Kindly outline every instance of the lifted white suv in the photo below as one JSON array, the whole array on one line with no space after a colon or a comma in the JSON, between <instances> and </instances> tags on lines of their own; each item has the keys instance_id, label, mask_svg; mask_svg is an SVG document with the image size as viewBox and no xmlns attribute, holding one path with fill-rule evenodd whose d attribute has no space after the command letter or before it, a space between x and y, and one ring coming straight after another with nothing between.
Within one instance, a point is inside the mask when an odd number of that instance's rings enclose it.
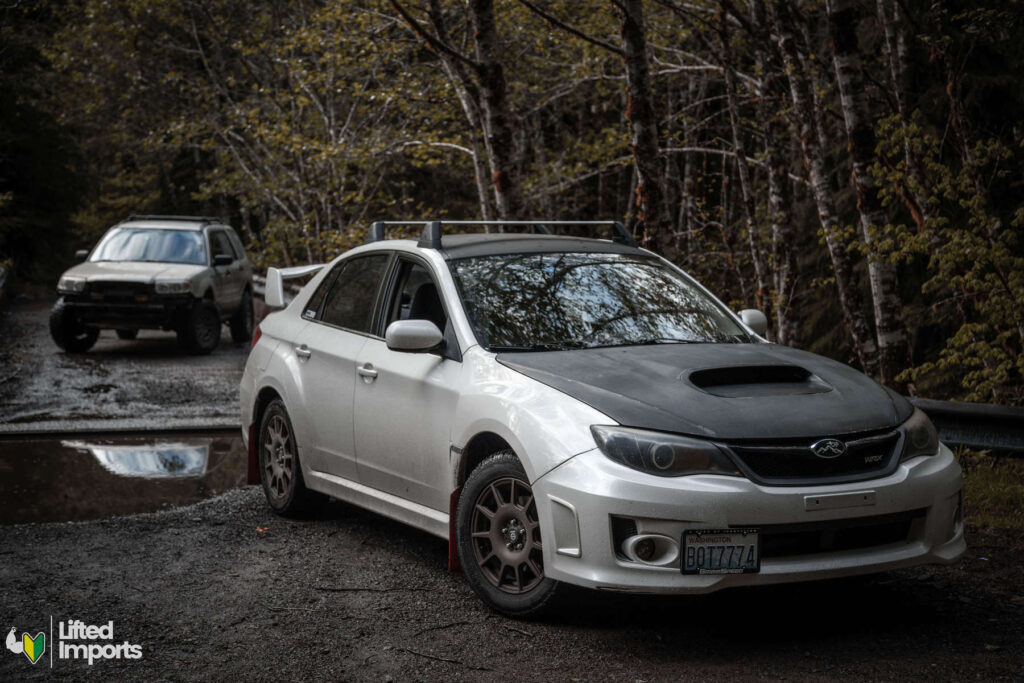
<instances>
[{"instance_id":1,"label":"lifted white suv","mask_svg":"<svg viewBox=\"0 0 1024 683\"><path fill-rule=\"evenodd\" d=\"M449 540L450 566L462 568L470 585L490 606L506 614L526 616L543 609L561 582L605 590L657 593L701 593L728 587L838 577L927 563L952 563L964 553L960 468L924 414L901 397L841 363L763 340L765 317L750 310L737 316L676 266L637 246L618 223L614 241L528 234L448 235L433 221L419 240L384 240L384 223L372 226L370 243L345 253L312 279L284 311L270 315L260 326L241 383L241 408L252 483L261 482L271 508L282 514L300 513L324 493L394 518ZM268 272L267 303L281 302L281 277L317 269L308 267Z\"/></svg>"},{"instance_id":2,"label":"lifted white suv","mask_svg":"<svg viewBox=\"0 0 1024 683\"><path fill-rule=\"evenodd\" d=\"M181 216L132 216L109 229L91 253L82 249L76 255L82 262L63 273L57 287L60 297L51 311L50 330L55 343L67 352L84 352L93 346L101 329L115 329L121 339L134 339L140 329L174 330L183 348L198 355L211 352L219 343L222 322L228 323L235 343L250 341L253 326L252 269L236 232L216 218Z\"/></svg>"}]
</instances>

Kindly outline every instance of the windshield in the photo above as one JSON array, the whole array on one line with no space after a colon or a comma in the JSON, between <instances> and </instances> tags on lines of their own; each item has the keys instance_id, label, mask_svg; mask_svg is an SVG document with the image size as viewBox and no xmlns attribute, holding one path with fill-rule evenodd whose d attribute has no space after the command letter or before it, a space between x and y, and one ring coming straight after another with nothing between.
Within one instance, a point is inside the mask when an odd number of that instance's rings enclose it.
<instances>
[{"instance_id":1,"label":"windshield","mask_svg":"<svg viewBox=\"0 0 1024 683\"><path fill-rule=\"evenodd\" d=\"M90 261L139 261L205 265L206 261L205 241L201 232L169 229L117 228L108 232L90 257Z\"/></svg>"},{"instance_id":2,"label":"windshield","mask_svg":"<svg viewBox=\"0 0 1024 683\"><path fill-rule=\"evenodd\" d=\"M642 344L750 341L750 337L720 306L686 278L654 258L629 254L548 253L488 256L455 260L450 263L469 318L481 344L492 350L528 351Z\"/></svg>"}]
</instances>

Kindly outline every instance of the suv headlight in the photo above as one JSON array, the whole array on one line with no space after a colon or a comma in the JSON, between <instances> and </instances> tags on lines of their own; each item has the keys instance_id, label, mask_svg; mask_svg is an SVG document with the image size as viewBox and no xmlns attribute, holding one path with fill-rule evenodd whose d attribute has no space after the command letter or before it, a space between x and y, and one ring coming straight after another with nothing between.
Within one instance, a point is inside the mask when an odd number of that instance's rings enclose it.
<instances>
[{"instance_id":1,"label":"suv headlight","mask_svg":"<svg viewBox=\"0 0 1024 683\"><path fill-rule=\"evenodd\" d=\"M740 472L728 456L711 443L688 437L621 427L593 425L591 430L599 449L608 457L631 468L659 476L679 476L706 473L740 476Z\"/></svg>"},{"instance_id":2,"label":"suv headlight","mask_svg":"<svg viewBox=\"0 0 1024 683\"><path fill-rule=\"evenodd\" d=\"M191 281L157 281L155 284L155 291L159 294L174 294L191 293L192 289L192 285Z\"/></svg>"},{"instance_id":3,"label":"suv headlight","mask_svg":"<svg viewBox=\"0 0 1024 683\"><path fill-rule=\"evenodd\" d=\"M71 276L64 276L59 279L57 287L58 293L75 294L84 292L86 287L86 278Z\"/></svg>"},{"instance_id":4,"label":"suv headlight","mask_svg":"<svg viewBox=\"0 0 1024 683\"><path fill-rule=\"evenodd\" d=\"M913 413L903 426L905 433L905 441L901 458L901 462L917 456L932 456L938 453L939 442L936 430L932 423L925 413L916 407Z\"/></svg>"}]
</instances>

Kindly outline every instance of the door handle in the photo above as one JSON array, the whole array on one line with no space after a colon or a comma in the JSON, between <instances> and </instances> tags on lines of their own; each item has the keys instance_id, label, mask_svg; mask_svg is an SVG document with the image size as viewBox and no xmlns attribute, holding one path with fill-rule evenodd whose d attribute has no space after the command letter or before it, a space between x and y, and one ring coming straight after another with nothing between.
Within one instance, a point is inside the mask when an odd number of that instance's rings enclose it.
<instances>
[{"instance_id":1,"label":"door handle","mask_svg":"<svg viewBox=\"0 0 1024 683\"><path fill-rule=\"evenodd\" d=\"M295 347L295 352L297 356L300 360L307 360L311 357L312 353L308 348L306 344L302 344L301 346Z\"/></svg>"},{"instance_id":2,"label":"door handle","mask_svg":"<svg viewBox=\"0 0 1024 683\"><path fill-rule=\"evenodd\" d=\"M372 364L367 363L362 366L357 367L357 373L367 381L373 381L378 375L378 371L374 368Z\"/></svg>"}]
</instances>

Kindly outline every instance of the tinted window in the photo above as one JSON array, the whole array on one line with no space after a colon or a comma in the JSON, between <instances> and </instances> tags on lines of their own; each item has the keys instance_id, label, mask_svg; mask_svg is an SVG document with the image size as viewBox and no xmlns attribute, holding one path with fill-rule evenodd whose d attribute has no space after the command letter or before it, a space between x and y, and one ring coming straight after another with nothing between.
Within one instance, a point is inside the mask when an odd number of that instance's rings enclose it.
<instances>
[{"instance_id":1,"label":"tinted window","mask_svg":"<svg viewBox=\"0 0 1024 683\"><path fill-rule=\"evenodd\" d=\"M354 258L345 262L343 269L327 293L320 319L329 324L359 332L370 332L377 291L387 266L389 258L385 253Z\"/></svg>"},{"instance_id":2,"label":"tinted window","mask_svg":"<svg viewBox=\"0 0 1024 683\"><path fill-rule=\"evenodd\" d=\"M209 232L212 253L214 257L221 255L226 255L232 258L236 258L232 247L227 235L224 231L217 230Z\"/></svg>"},{"instance_id":3,"label":"tinted window","mask_svg":"<svg viewBox=\"0 0 1024 683\"><path fill-rule=\"evenodd\" d=\"M302 316L310 320L316 318L320 311L323 302L327 293L340 273L344 268L346 264L342 263L335 266L320 283L313 295L307 303Z\"/></svg>"},{"instance_id":4,"label":"tinted window","mask_svg":"<svg viewBox=\"0 0 1024 683\"><path fill-rule=\"evenodd\" d=\"M236 258L240 260L245 258L244 249L238 236L232 229L225 232L228 236Z\"/></svg>"},{"instance_id":5,"label":"tinted window","mask_svg":"<svg viewBox=\"0 0 1024 683\"><path fill-rule=\"evenodd\" d=\"M507 347L511 350L534 350L680 342L749 341L749 337L720 306L680 274L653 258L620 254L553 253L504 255L455 260L451 264L468 314L481 344L491 348Z\"/></svg>"},{"instance_id":6,"label":"tinted window","mask_svg":"<svg viewBox=\"0 0 1024 683\"><path fill-rule=\"evenodd\" d=\"M90 258L91 261L137 261L191 264L206 264L205 242L201 232L169 229L157 229L129 228L112 229L104 237Z\"/></svg>"},{"instance_id":7,"label":"tinted window","mask_svg":"<svg viewBox=\"0 0 1024 683\"><path fill-rule=\"evenodd\" d=\"M399 320L428 320L435 323L443 332L447 318L435 283L428 269L421 264L403 260L399 274L398 285L388 308L387 324Z\"/></svg>"}]
</instances>

